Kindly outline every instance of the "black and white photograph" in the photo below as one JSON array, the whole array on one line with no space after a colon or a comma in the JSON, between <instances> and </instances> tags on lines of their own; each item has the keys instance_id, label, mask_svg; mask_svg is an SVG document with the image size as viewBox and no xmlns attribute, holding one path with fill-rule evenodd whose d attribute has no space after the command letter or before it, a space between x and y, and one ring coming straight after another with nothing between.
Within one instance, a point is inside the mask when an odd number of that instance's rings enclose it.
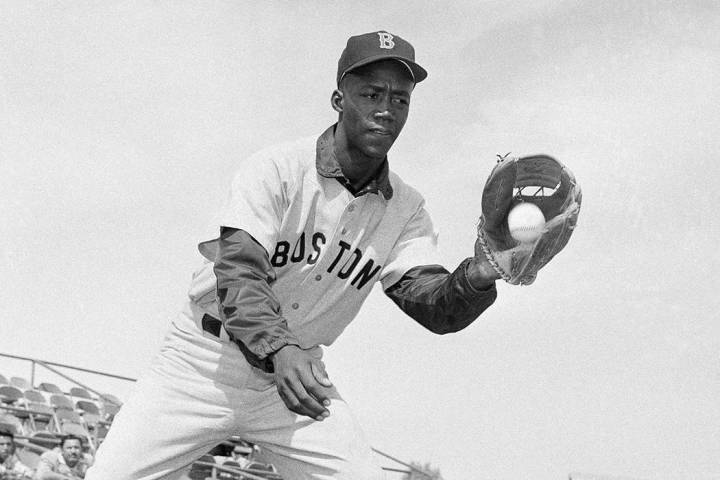
<instances>
[{"instance_id":1,"label":"black and white photograph","mask_svg":"<svg viewBox=\"0 0 720 480\"><path fill-rule=\"evenodd\" d=\"M305 1L0 1L0 480L720 480L720 294L720 213L715 210L720 171L720 3L710 0L609 0Z\"/></svg>"}]
</instances>

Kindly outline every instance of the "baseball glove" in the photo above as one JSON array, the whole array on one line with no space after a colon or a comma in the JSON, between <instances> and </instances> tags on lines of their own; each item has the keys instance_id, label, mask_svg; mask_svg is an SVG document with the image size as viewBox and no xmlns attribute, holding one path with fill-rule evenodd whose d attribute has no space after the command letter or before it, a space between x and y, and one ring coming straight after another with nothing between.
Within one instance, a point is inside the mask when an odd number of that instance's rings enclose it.
<instances>
[{"instance_id":1,"label":"baseball glove","mask_svg":"<svg viewBox=\"0 0 720 480\"><path fill-rule=\"evenodd\" d=\"M534 282L538 271L566 246L577 222L582 196L580 187L571 171L557 160L547 155L536 155L518 158L510 158L500 156L485 185L482 197L482 210L477 229L478 236L475 245L475 256L484 256L503 279L512 284L528 285ZM510 235L507 223L508 212L520 202L531 202L540 208L546 219L545 225L538 238L530 242L519 242Z\"/></svg>"}]
</instances>

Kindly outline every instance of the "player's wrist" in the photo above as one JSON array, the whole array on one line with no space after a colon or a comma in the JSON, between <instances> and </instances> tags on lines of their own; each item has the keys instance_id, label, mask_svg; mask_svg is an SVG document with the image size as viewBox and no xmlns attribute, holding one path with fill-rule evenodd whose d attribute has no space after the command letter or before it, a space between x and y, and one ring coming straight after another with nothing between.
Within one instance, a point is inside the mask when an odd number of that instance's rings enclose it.
<instances>
[{"instance_id":1,"label":"player's wrist","mask_svg":"<svg viewBox=\"0 0 720 480\"><path fill-rule=\"evenodd\" d=\"M301 350L298 345L290 344L285 344L277 350L269 355L268 357L275 368L277 365L277 361L296 353L295 350Z\"/></svg>"},{"instance_id":2,"label":"player's wrist","mask_svg":"<svg viewBox=\"0 0 720 480\"><path fill-rule=\"evenodd\" d=\"M484 255L474 256L466 265L465 274L469 284L475 289L479 291L485 290L491 287L500 277L499 273L495 270Z\"/></svg>"}]
</instances>

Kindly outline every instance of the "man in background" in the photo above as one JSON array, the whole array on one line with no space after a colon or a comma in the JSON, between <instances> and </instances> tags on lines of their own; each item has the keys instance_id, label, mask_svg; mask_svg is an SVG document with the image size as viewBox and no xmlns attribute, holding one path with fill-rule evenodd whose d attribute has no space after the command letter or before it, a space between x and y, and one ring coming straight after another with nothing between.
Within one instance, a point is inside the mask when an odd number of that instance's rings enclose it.
<instances>
[{"instance_id":1,"label":"man in background","mask_svg":"<svg viewBox=\"0 0 720 480\"><path fill-rule=\"evenodd\" d=\"M4 430L0 432L0 480L24 480L31 479L33 474L33 470L21 462L15 453L16 446L14 440L14 433Z\"/></svg>"},{"instance_id":2,"label":"man in background","mask_svg":"<svg viewBox=\"0 0 720 480\"><path fill-rule=\"evenodd\" d=\"M66 435L61 438L60 447L42 454L36 470L35 480L71 480L84 479L86 471L92 463L92 457L82 452L82 439L74 435Z\"/></svg>"},{"instance_id":3,"label":"man in background","mask_svg":"<svg viewBox=\"0 0 720 480\"><path fill-rule=\"evenodd\" d=\"M241 468L245 468L251 463L253 450L252 446L248 443L244 441L241 441L234 446L231 455L230 460L237 462Z\"/></svg>"}]
</instances>

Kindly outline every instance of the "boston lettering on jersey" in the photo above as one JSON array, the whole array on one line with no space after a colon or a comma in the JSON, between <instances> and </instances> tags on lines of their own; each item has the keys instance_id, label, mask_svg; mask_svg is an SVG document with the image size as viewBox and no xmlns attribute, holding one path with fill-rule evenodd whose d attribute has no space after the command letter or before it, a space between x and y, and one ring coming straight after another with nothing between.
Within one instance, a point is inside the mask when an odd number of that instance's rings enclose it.
<instances>
[{"instance_id":1,"label":"boston lettering on jersey","mask_svg":"<svg viewBox=\"0 0 720 480\"><path fill-rule=\"evenodd\" d=\"M363 253L358 247L351 252L351 245L341 240L338 243L339 251L327 269L327 273L334 273L342 280L350 278L353 273L357 272L350 283L359 290L380 271L382 265L376 265L373 259L367 259L363 265L359 267L363 257ZM326 243L326 236L320 232L315 232L312 236L308 245L306 245L306 235L303 231L291 249L290 241L280 240L276 245L275 251L271 258L271 262L274 267L282 267L290 263L297 263L305 261L308 265L314 265L319 258Z\"/></svg>"}]
</instances>

